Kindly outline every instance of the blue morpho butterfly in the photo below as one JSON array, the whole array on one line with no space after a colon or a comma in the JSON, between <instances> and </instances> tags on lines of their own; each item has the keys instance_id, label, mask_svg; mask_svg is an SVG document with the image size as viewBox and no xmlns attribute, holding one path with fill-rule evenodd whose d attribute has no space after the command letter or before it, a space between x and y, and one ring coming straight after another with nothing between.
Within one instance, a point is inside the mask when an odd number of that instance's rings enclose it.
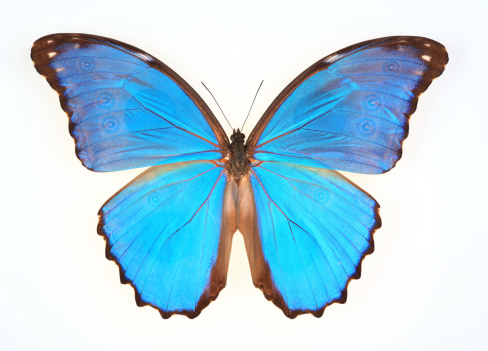
<instances>
[{"instance_id":1,"label":"blue morpho butterfly","mask_svg":"<svg viewBox=\"0 0 488 351\"><path fill-rule=\"evenodd\" d=\"M70 131L76 143L76 154L86 168L95 171L115 171L139 167L151 167L110 198L100 210L99 232L107 240L107 255L119 264L122 280L135 287L137 304L154 306L165 319L176 313L195 318L225 287L233 233L238 229L243 234L254 284L291 319L306 312L319 317L330 303L346 301L346 287L351 278L359 278L362 259L373 250L373 232L380 227L379 206L374 199L334 170L375 174L390 171L401 156L401 146L408 133L408 119L416 108L419 95L443 72L449 56L442 45L428 38L401 36L370 40L343 49L318 61L292 81L272 103L244 143L245 136L237 129L229 139L208 106L184 80L158 59L137 48L112 39L82 34L56 34L43 37L34 43L31 55L37 70L60 95L61 105L70 117Z\"/></svg>"}]
</instances>

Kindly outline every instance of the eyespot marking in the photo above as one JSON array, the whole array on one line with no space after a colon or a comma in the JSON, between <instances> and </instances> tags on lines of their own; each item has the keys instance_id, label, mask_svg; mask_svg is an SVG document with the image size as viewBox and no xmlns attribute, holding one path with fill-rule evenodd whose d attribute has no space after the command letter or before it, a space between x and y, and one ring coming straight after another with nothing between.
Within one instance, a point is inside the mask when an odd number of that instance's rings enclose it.
<instances>
[{"instance_id":1,"label":"eyespot marking","mask_svg":"<svg viewBox=\"0 0 488 351\"><path fill-rule=\"evenodd\" d=\"M102 108L108 109L111 108L114 104L114 100L112 94L111 94L108 92L103 92L99 97L99 102Z\"/></svg>"},{"instance_id":2,"label":"eyespot marking","mask_svg":"<svg viewBox=\"0 0 488 351\"><path fill-rule=\"evenodd\" d=\"M155 207L161 204L163 198L157 191L153 192L147 197L148 204L154 207Z\"/></svg>"},{"instance_id":3,"label":"eyespot marking","mask_svg":"<svg viewBox=\"0 0 488 351\"><path fill-rule=\"evenodd\" d=\"M368 95L365 99L364 103L364 107L368 110L373 111L379 108L381 102L378 96L373 94L372 95Z\"/></svg>"},{"instance_id":4,"label":"eyespot marking","mask_svg":"<svg viewBox=\"0 0 488 351\"><path fill-rule=\"evenodd\" d=\"M397 62L393 61L387 61L383 66L383 71L389 73L393 73L398 72L400 67Z\"/></svg>"},{"instance_id":5,"label":"eyespot marking","mask_svg":"<svg viewBox=\"0 0 488 351\"><path fill-rule=\"evenodd\" d=\"M92 71L95 66L95 63L93 59L91 58L82 58L80 61L80 66L81 70L85 72L89 72Z\"/></svg>"},{"instance_id":6,"label":"eyespot marking","mask_svg":"<svg viewBox=\"0 0 488 351\"><path fill-rule=\"evenodd\" d=\"M360 134L364 135L368 135L372 134L375 130L375 123L373 119L369 118L361 118L358 124L358 130Z\"/></svg>"},{"instance_id":7,"label":"eyespot marking","mask_svg":"<svg viewBox=\"0 0 488 351\"><path fill-rule=\"evenodd\" d=\"M108 133L114 133L119 127L119 123L117 119L114 117L110 116L108 117L107 117L103 120L102 125L103 129Z\"/></svg>"},{"instance_id":8,"label":"eyespot marking","mask_svg":"<svg viewBox=\"0 0 488 351\"><path fill-rule=\"evenodd\" d=\"M325 203L328 201L329 197L329 193L322 188L320 188L316 190L314 194L314 198L319 202L321 203Z\"/></svg>"}]
</instances>

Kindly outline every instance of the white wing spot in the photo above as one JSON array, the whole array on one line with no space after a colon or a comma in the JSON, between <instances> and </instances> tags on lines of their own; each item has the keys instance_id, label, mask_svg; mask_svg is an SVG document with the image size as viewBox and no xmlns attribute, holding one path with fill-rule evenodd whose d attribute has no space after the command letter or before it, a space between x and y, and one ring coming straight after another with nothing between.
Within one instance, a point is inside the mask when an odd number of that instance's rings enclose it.
<instances>
[{"instance_id":1,"label":"white wing spot","mask_svg":"<svg viewBox=\"0 0 488 351\"><path fill-rule=\"evenodd\" d=\"M141 57L146 61L151 61L153 60L150 56L145 54L139 53L140 58Z\"/></svg>"},{"instance_id":2,"label":"white wing spot","mask_svg":"<svg viewBox=\"0 0 488 351\"><path fill-rule=\"evenodd\" d=\"M429 47L432 45L429 43L425 43L424 46Z\"/></svg>"},{"instance_id":3,"label":"white wing spot","mask_svg":"<svg viewBox=\"0 0 488 351\"><path fill-rule=\"evenodd\" d=\"M330 57L323 61L327 62L330 62L336 59L336 58L340 55L336 54Z\"/></svg>"},{"instance_id":4,"label":"white wing spot","mask_svg":"<svg viewBox=\"0 0 488 351\"><path fill-rule=\"evenodd\" d=\"M54 41L51 39L46 42L49 44L53 42Z\"/></svg>"},{"instance_id":5,"label":"white wing spot","mask_svg":"<svg viewBox=\"0 0 488 351\"><path fill-rule=\"evenodd\" d=\"M56 54L57 56L57 52L49 52L48 54L49 58L51 58L55 56Z\"/></svg>"},{"instance_id":6,"label":"white wing spot","mask_svg":"<svg viewBox=\"0 0 488 351\"><path fill-rule=\"evenodd\" d=\"M76 43L74 46L75 49L79 49L80 46L79 43Z\"/></svg>"},{"instance_id":7,"label":"white wing spot","mask_svg":"<svg viewBox=\"0 0 488 351\"><path fill-rule=\"evenodd\" d=\"M423 55L420 57L426 61L430 62L431 58L431 56L427 55Z\"/></svg>"}]
</instances>

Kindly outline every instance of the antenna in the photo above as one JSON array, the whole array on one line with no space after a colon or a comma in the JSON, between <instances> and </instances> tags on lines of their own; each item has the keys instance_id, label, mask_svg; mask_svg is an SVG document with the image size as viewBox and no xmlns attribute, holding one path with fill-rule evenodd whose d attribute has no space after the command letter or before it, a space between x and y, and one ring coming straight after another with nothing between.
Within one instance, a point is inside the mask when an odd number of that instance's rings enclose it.
<instances>
[{"instance_id":1,"label":"antenna","mask_svg":"<svg viewBox=\"0 0 488 351\"><path fill-rule=\"evenodd\" d=\"M242 131L245 124L248 118L254 103L256 99L258 93L264 81L265 80L262 80L258 88L252 103L248 113L244 122L241 128L241 132Z\"/></svg>"},{"instance_id":2,"label":"antenna","mask_svg":"<svg viewBox=\"0 0 488 351\"><path fill-rule=\"evenodd\" d=\"M225 119L229 125L232 130L233 128L228 120L225 115L223 111L215 98L208 88L207 88L203 82L200 83L205 87L212 97L216 103L219 108Z\"/></svg>"}]
</instances>

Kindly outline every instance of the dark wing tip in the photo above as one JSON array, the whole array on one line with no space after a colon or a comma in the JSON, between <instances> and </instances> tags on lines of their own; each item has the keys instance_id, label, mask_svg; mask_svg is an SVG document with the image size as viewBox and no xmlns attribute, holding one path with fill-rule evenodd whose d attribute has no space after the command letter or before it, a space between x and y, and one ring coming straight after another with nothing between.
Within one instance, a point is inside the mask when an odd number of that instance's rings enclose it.
<instances>
[{"instance_id":1,"label":"dark wing tip","mask_svg":"<svg viewBox=\"0 0 488 351\"><path fill-rule=\"evenodd\" d=\"M449 58L446 48L440 43L431 39L422 37L415 37L402 36L398 37L389 37L384 39L393 39L397 38L409 43L420 52L423 51L420 57L426 62L429 68L427 72L424 74L423 79L416 89L412 91L415 95L411 102L410 109L406 112L405 116L408 122L405 126L405 135L401 141L401 146L398 152L398 155L394 162L389 169L386 169L383 173L387 172L394 168L403 155L403 145L409 133L409 123L411 117L417 109L419 97L424 93L434 80L440 76L444 71L449 59Z\"/></svg>"}]
</instances>

